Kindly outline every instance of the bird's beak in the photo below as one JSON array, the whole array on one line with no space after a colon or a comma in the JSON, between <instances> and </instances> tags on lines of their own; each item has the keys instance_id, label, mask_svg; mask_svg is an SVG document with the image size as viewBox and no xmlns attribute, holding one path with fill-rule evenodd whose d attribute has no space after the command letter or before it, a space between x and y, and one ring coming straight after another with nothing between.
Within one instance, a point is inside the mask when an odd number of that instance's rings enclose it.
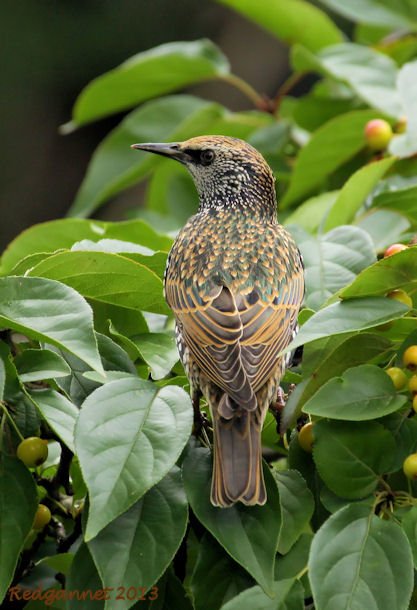
<instances>
[{"instance_id":1,"label":"bird's beak","mask_svg":"<svg viewBox=\"0 0 417 610\"><path fill-rule=\"evenodd\" d=\"M167 157L177 160L185 164L189 159L189 155L180 149L180 144L176 142L172 143L145 143L133 144L130 148L150 152Z\"/></svg>"}]
</instances>

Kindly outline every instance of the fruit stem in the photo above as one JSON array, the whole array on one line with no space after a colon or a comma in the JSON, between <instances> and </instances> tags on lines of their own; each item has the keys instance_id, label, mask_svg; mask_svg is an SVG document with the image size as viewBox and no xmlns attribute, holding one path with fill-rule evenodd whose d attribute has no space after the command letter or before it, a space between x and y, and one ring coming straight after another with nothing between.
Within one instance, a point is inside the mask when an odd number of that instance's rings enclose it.
<instances>
[{"instance_id":1,"label":"fruit stem","mask_svg":"<svg viewBox=\"0 0 417 610\"><path fill-rule=\"evenodd\" d=\"M255 107L262 109L265 104L265 100L263 98L251 85L241 78L233 74L228 74L220 76L220 80L227 82L239 90L253 103Z\"/></svg>"},{"instance_id":2,"label":"fruit stem","mask_svg":"<svg viewBox=\"0 0 417 610\"><path fill-rule=\"evenodd\" d=\"M24 436L21 433L19 429L8 411L3 401L0 401L0 406L2 409L10 424L13 428L20 439L22 441L24 440Z\"/></svg>"}]
</instances>

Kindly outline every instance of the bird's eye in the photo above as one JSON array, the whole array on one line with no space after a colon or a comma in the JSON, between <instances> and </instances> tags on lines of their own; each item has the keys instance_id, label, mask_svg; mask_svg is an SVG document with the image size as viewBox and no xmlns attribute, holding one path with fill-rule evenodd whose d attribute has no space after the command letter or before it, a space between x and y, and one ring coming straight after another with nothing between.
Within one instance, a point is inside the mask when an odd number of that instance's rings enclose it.
<instances>
[{"instance_id":1,"label":"bird's eye","mask_svg":"<svg viewBox=\"0 0 417 610\"><path fill-rule=\"evenodd\" d=\"M200 160L201 164L206 166L211 164L213 161L215 157L215 153L210 149L206 149L201 151L200 156Z\"/></svg>"}]
</instances>

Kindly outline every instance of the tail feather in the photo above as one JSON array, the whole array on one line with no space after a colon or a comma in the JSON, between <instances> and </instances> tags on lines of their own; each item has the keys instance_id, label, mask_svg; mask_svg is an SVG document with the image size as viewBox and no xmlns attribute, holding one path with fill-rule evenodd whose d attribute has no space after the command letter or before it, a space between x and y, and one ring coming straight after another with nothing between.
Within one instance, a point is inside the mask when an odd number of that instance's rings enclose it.
<instances>
[{"instance_id":1,"label":"tail feather","mask_svg":"<svg viewBox=\"0 0 417 610\"><path fill-rule=\"evenodd\" d=\"M214 463L211 496L211 500L214 505L224 507L230 506L238 501L248 505L264 504L267 500L262 468L261 437L260 423L255 412L250 412L241 408L236 410L234 416L227 420L217 415L213 416L214 426Z\"/></svg>"}]
</instances>

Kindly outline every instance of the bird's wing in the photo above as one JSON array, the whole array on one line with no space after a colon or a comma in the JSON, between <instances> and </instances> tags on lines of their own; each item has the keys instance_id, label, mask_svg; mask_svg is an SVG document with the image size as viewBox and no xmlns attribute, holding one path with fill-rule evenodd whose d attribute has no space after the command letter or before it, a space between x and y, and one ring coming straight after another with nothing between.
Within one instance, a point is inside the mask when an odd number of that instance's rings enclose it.
<instances>
[{"instance_id":1,"label":"bird's wing","mask_svg":"<svg viewBox=\"0 0 417 610\"><path fill-rule=\"evenodd\" d=\"M199 367L210 380L226 392L237 403L249 409L256 408L256 400L253 395L266 381L277 364L279 354L291 341L296 325L298 311L303 297L304 286L301 262L296 268L281 269L281 279L266 299L262 298L262 289L255 281L251 291L239 292L230 287L213 285L209 291L202 291L196 282L186 287L183 282L167 277L165 289L167 301L175 314L185 341Z\"/></svg>"}]
</instances>

